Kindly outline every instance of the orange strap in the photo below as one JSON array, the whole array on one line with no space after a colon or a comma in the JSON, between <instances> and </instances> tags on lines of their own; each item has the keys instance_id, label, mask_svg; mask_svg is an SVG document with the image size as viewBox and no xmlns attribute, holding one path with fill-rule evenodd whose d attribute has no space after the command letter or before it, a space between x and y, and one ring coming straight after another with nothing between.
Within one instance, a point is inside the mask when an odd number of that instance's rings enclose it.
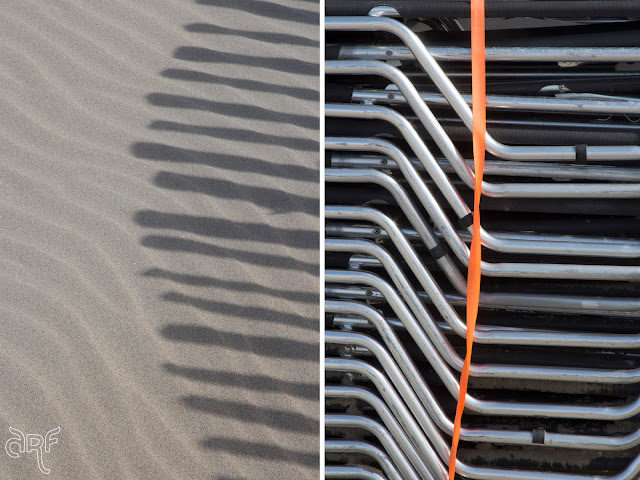
<instances>
[{"instance_id":1,"label":"orange strap","mask_svg":"<svg viewBox=\"0 0 640 480\"><path fill-rule=\"evenodd\" d=\"M485 15L484 0L471 0L471 42L472 66L473 143L475 175L473 223L473 235L469 260L467 286L467 306L466 310L467 324L467 349L460 380L460 390L455 419L452 443L449 462L449 480L455 480L455 466L460 433L462 415L465 405L469 373L479 301L481 274L480 202L485 158L486 110L485 47Z\"/></svg>"}]
</instances>

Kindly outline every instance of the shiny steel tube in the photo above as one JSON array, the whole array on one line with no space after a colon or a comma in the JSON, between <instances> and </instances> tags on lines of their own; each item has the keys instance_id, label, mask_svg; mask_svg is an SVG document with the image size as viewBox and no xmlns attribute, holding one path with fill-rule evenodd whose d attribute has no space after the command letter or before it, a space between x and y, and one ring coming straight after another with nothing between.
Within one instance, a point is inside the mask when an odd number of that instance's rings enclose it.
<instances>
[{"instance_id":1,"label":"shiny steel tube","mask_svg":"<svg viewBox=\"0 0 640 480\"><path fill-rule=\"evenodd\" d=\"M363 304L362 309L370 309L364 313L367 319L372 318L376 328L383 336L383 341L392 353L388 354L381 346L374 345L374 351L370 350L375 355L380 354L380 359L385 362L382 368L391 367L387 372L403 397L406 395L408 386L402 383L406 379L420 399L419 403L408 401L407 405L416 412L424 414L423 407L440 429L446 432L453 432L453 424L444 413L435 397L431 391L387 321L378 312ZM343 332L328 331L329 336L325 343L349 344L353 337L348 338L341 335ZM334 302L326 307L328 312L345 311L356 315L357 309L351 309L340 302ZM344 393L344 387L331 387L335 395L338 390ZM325 390L327 397L332 395L329 390ZM334 361L329 368L337 368ZM356 334L356 341L360 338L360 334ZM391 360L391 356L396 359L395 363ZM357 345L364 346L366 341Z\"/></svg>"},{"instance_id":2,"label":"shiny steel tube","mask_svg":"<svg viewBox=\"0 0 640 480\"><path fill-rule=\"evenodd\" d=\"M491 344L528 345L563 347L631 349L640 347L640 334L616 334L580 333L561 331L533 331L529 329L511 328L502 330L498 327L490 327L486 330L482 325L475 328L474 340L476 343ZM403 296L411 296L414 302L422 302L401 269L387 250L374 242L363 240L326 238L325 243L325 250L335 252L350 252L370 255L377 259L387 272L394 283ZM467 333L466 323L462 321L457 312L449 303L437 284L423 264L415 265L417 278L432 302L445 321L456 334L466 339Z\"/></svg>"},{"instance_id":3,"label":"shiny steel tube","mask_svg":"<svg viewBox=\"0 0 640 480\"><path fill-rule=\"evenodd\" d=\"M501 78L518 79L526 78L551 79L594 78L606 80L608 78L620 79L625 77L633 79L637 77L637 72L595 71L569 71L565 72L561 71L538 71L512 72L499 71L495 72L487 72L486 77L489 79ZM447 75L453 78L467 78L471 77L471 71L458 70L457 71L447 72ZM590 98L603 96L599 94L576 94L568 93L558 95L580 95L580 98Z\"/></svg>"},{"instance_id":4,"label":"shiny steel tube","mask_svg":"<svg viewBox=\"0 0 640 480\"><path fill-rule=\"evenodd\" d=\"M466 163L436 117L432 113L413 84L399 69L384 62L377 61L355 62L325 61L326 73L357 75L377 75L382 76L393 82L399 89L405 99L438 146L452 164L461 178L469 187L473 188L473 172L469 169L465 169ZM521 196L527 195L532 196L534 191L541 198L557 197L568 198L592 197L597 198L640 198L640 186L633 186L626 184L613 185L609 184L602 185L596 184L573 184L569 186L554 184L534 185L533 189L530 185ZM508 197L517 195L518 190L512 185L494 185L483 182L483 194L490 196Z\"/></svg>"},{"instance_id":5,"label":"shiny steel tube","mask_svg":"<svg viewBox=\"0 0 640 480\"><path fill-rule=\"evenodd\" d=\"M335 328L340 329L351 330L355 328L370 329L375 327L365 319L360 317L337 315L333 317L332 323ZM401 331L405 331L404 325L400 322L394 319L388 319L387 321L390 326ZM343 300L347 302L361 303L359 301L349 300ZM440 328L444 328L443 324Z\"/></svg>"},{"instance_id":6,"label":"shiny steel tube","mask_svg":"<svg viewBox=\"0 0 640 480\"><path fill-rule=\"evenodd\" d=\"M635 480L640 472L640 457L636 457L626 469L618 474L611 476L596 476L556 473L552 472L537 472L521 470L507 470L492 468L475 467L462 462L458 459L456 463L456 472L465 477L481 480ZM397 438L400 445L414 452L416 448L420 449L423 456L430 458L437 454L444 470L448 464L449 456L449 448L439 435L427 439L424 435L420 435L420 439L415 447L402 429L398 428ZM371 420L365 417L346 415L334 415L330 417L325 415L325 422L329 421L339 423L343 427L364 428ZM396 420L383 402L375 406L377 412L385 425L391 430L391 425L399 426ZM437 476L438 480L447 480L447 472ZM435 452L429 441L434 442ZM342 419L335 419L335 417L342 417ZM415 424L415 420L409 419L411 421ZM385 428L377 424L383 430Z\"/></svg>"},{"instance_id":7,"label":"shiny steel tube","mask_svg":"<svg viewBox=\"0 0 640 480\"><path fill-rule=\"evenodd\" d=\"M583 180L608 181L633 183L640 183L640 168L627 168L607 166L599 166L582 165L578 166L565 164L486 160L484 166L484 174L489 175L515 177L556 178L568 180ZM331 156L331 165L338 168L364 168L399 169L396 161L386 156L347 154L334 152ZM449 161L442 159L436 159L438 166L446 173L455 172ZM420 171L427 171L417 158L411 158L410 162L414 168ZM469 168L473 168L473 161L465 160Z\"/></svg>"},{"instance_id":8,"label":"shiny steel tube","mask_svg":"<svg viewBox=\"0 0 640 480\"><path fill-rule=\"evenodd\" d=\"M381 139L371 138L331 137L325 139L326 149L346 151L370 151L385 154L394 160L411 186L423 204L429 199L429 191L421 177L411 162L400 149L390 142ZM385 116L390 115L405 124L405 131L410 134L407 138L411 138L422 145L418 153L424 166L459 218L466 216L471 211L421 140L408 122L392 110L381 112ZM577 243L595 243L589 238L546 235L526 236L521 235L520 239L524 240L529 239L528 244L515 242L511 244L505 244L488 232L482 230L489 248L515 253L524 248L535 251L535 243L540 244L539 249L551 241L566 242L568 238ZM341 115L346 112L348 114L359 113L349 106L346 110L341 107L328 110L329 114ZM525 191L529 186L537 184L520 184ZM638 248L639 242L629 242L634 248ZM589 249L580 254L589 255ZM622 249L620 255L624 255L626 250ZM468 177L467 181L473 181L473 177ZM608 243L606 239L602 239L603 243ZM538 253L548 253L542 250Z\"/></svg>"},{"instance_id":9,"label":"shiny steel tube","mask_svg":"<svg viewBox=\"0 0 640 480\"><path fill-rule=\"evenodd\" d=\"M472 112L464 99L416 34L406 26L395 19L382 17L326 17L325 28L332 31L383 31L395 35L400 38L446 98L468 128L472 130ZM572 146L510 146L499 143L487 132L486 137L486 147L488 151L498 157L516 160L576 160L576 148ZM640 146L588 146L587 151L587 157L593 160L617 160L636 159L640 158Z\"/></svg>"},{"instance_id":10,"label":"shiny steel tube","mask_svg":"<svg viewBox=\"0 0 640 480\"><path fill-rule=\"evenodd\" d=\"M347 479L370 480L388 480L384 477L374 472L369 471L361 467L347 466L325 466L325 472L324 479Z\"/></svg>"},{"instance_id":11,"label":"shiny steel tube","mask_svg":"<svg viewBox=\"0 0 640 480\"><path fill-rule=\"evenodd\" d=\"M408 458L411 459L414 454L406 445L405 437L399 432L405 431L410 442L415 444L416 440L420 440L424 438L422 429L415 420L407 407L393 387L385 378L379 385L386 385L389 389L384 400L375 395L368 390L362 388L325 386L325 398L358 398L373 407L392 434ZM442 466L430 445L421 446L416 445L417 454L428 468L431 475L440 476L443 472ZM344 371L339 369L338 359L328 358L329 364L324 367L326 371ZM438 438L442 441L438 431L428 419L429 424L433 427L434 439ZM347 396L350 393L354 395Z\"/></svg>"},{"instance_id":12,"label":"shiny steel tube","mask_svg":"<svg viewBox=\"0 0 640 480\"><path fill-rule=\"evenodd\" d=\"M375 119L386 121L397 127L418 157L424 167L448 201L460 218L468 208L438 162L433 156L411 124L406 118L394 110L386 107L361 105L326 104L325 114L332 117ZM612 187L619 187L620 195L625 195L631 184L573 184L577 189L556 183L538 183L494 184L483 182L482 194L491 197L528 198L573 198L588 197L592 195L608 195L600 191ZM405 175L415 167L402 151L390 142L374 138L330 137L325 139L325 147L330 150L371 151L383 153L392 158ZM447 159L457 174L469 188L474 189L474 176L469 165L456 150L456 154L447 153ZM520 170L534 173L533 166L526 167L526 162ZM577 195L578 187L583 194ZM515 165L523 165L523 161ZM614 199L618 196L611 194Z\"/></svg>"},{"instance_id":13,"label":"shiny steel tube","mask_svg":"<svg viewBox=\"0 0 640 480\"><path fill-rule=\"evenodd\" d=\"M359 75L364 74L380 75L394 82L406 94L412 108L420 120L422 124L461 178L473 178L473 173L465 163L463 158L438 120L421 99L409 79L396 68L383 62L368 62L364 65L360 62L325 62L326 73ZM368 106L345 104L325 104L325 115L347 118L358 117L358 114L365 115L377 114L375 118L385 120L392 124L404 134L404 130L409 131L408 139L413 140L410 144L421 160L425 157L431 157L430 153L406 118L394 110L386 107L376 107L384 110L363 110ZM433 179L439 184L442 180L434 169L433 176L438 177ZM410 135L411 131L416 135Z\"/></svg>"},{"instance_id":14,"label":"shiny steel tube","mask_svg":"<svg viewBox=\"0 0 640 480\"><path fill-rule=\"evenodd\" d=\"M441 245L434 234L399 183L381 172L367 177L366 181L379 184L388 190L394 197L409 221L415 229L427 248L431 250ZM436 262L454 285L457 290L466 290L466 281L461 275L457 267L451 260L448 253L436 259ZM354 178L353 173L349 174L349 170L333 169L325 169L325 181L338 182L345 178L347 179ZM462 242L458 247L458 251L463 253L466 249L468 258L468 246L454 233L450 240ZM442 218L444 214L435 200L433 198L433 210L429 214L433 213L436 218ZM340 210L336 210L332 207L326 207L325 214L329 208L336 212L335 215L340 215ZM325 218L339 218L330 214ZM437 220L435 227L439 227ZM377 172L375 169L369 172Z\"/></svg>"},{"instance_id":15,"label":"shiny steel tube","mask_svg":"<svg viewBox=\"0 0 640 480\"><path fill-rule=\"evenodd\" d=\"M367 285L376 289L380 292L416 342L419 348L443 381L453 396L457 397L457 383L448 368L447 364L459 372L462 368L462 360L446 338L422 306L423 315L417 319L392 286L378 276L367 272L358 272L335 270L325 270L325 282ZM595 370L572 368L536 367L486 364L486 365L471 364L470 374L475 377L507 378L572 382L585 382L615 384L630 384L640 382L640 373L639 369L621 370ZM628 405L615 411L616 414L631 416L639 412L640 405L634 403L630 411ZM603 415L607 415L612 411L608 409L596 409ZM581 415L575 418L588 418ZM606 416L600 419L611 419Z\"/></svg>"},{"instance_id":16,"label":"shiny steel tube","mask_svg":"<svg viewBox=\"0 0 640 480\"><path fill-rule=\"evenodd\" d=\"M636 62L640 61L640 48L630 47L486 47L486 61L546 62L573 62L598 63ZM408 47L395 45L345 45L340 48L339 58L346 60L380 60L415 61L416 57ZM433 59L443 61L469 61L471 57L471 49L464 47L438 46L424 46L425 50Z\"/></svg>"},{"instance_id":17,"label":"shiny steel tube","mask_svg":"<svg viewBox=\"0 0 640 480\"><path fill-rule=\"evenodd\" d=\"M588 238L547 235L520 235L518 239L508 239L496 237L482 229L483 244L494 250L509 253L532 253L570 255L625 257L637 258L640 247L638 242L631 241L627 244L614 243L619 246L615 249L612 243L605 240L597 247L598 243ZM408 158L394 145L381 139L357 139L356 138L328 138L325 144L328 149L371 151L382 152L392 157L402 169L403 174L426 209L437 213L441 209ZM469 208L461 199L459 194L429 153L425 165L433 167L432 176L458 217L463 219L469 212ZM433 221L440 220L439 227L446 228L450 241L455 241L457 234L453 235L448 218L438 215ZM347 172L353 169L327 169ZM524 191L526 186L536 184L521 184ZM589 243L588 247L582 244ZM410 125L405 126L412 129Z\"/></svg>"},{"instance_id":18,"label":"shiny steel tube","mask_svg":"<svg viewBox=\"0 0 640 480\"><path fill-rule=\"evenodd\" d=\"M488 248L505 253L534 253L564 255L596 256L622 258L636 258L640 256L640 242L631 240L625 241L615 241L604 238L548 235L543 234L535 235L520 234L498 237L481 228L482 243ZM369 139L347 138L325 138L326 149L372 151L383 153L391 157L397 164L424 208L433 216L437 226L448 229L443 235L447 234L452 242L460 235L450 227L450 222L411 162L400 149L388 141L374 138ZM424 160L433 170L429 172L443 194L460 219L471 213L469 208L431 155ZM343 172L353 169L326 169L331 172L335 170ZM520 184L525 191L527 186L536 184Z\"/></svg>"},{"instance_id":19,"label":"shiny steel tube","mask_svg":"<svg viewBox=\"0 0 640 480\"><path fill-rule=\"evenodd\" d=\"M376 461L387 476L389 480L404 480L396 468L389 456L380 449L366 442L351 440L326 440L324 444L324 449L325 453L356 453L365 455L372 458Z\"/></svg>"},{"instance_id":20,"label":"shiny steel tube","mask_svg":"<svg viewBox=\"0 0 640 480\"><path fill-rule=\"evenodd\" d=\"M614 280L635 281L640 280L640 267L632 266L589 265L573 264L546 264L524 263L490 263L482 261L482 275L493 277L524 278L546 278L580 280ZM406 259L415 257L417 262L422 263L410 244L403 236L400 230L391 219L378 210L367 207L353 206L332 206L325 206L325 218L337 220L346 219L355 219L375 223L385 230ZM455 235L455 230L449 229L445 238L459 260L466 266L469 261L469 249L463 241ZM355 181L356 173L350 176L346 175L340 178ZM338 179L328 172L325 177L327 181ZM380 172L374 171L382 175L387 176ZM444 236L446 231L441 230Z\"/></svg>"},{"instance_id":21,"label":"shiny steel tube","mask_svg":"<svg viewBox=\"0 0 640 480\"><path fill-rule=\"evenodd\" d=\"M513 118L507 119L498 119L488 118L487 123L488 127L504 125L515 126L520 126L528 128L536 127L542 127L552 129L566 128L570 129L574 128L578 129L582 128L589 130L584 133L588 136L595 131L606 132L637 132L637 126L626 122L622 123L620 121L615 123L580 121L567 119L563 120L518 119ZM442 115L439 119L442 123L448 123L453 125L462 123L459 119ZM407 119L411 121L416 121L412 115L407 115ZM537 144L534 148L541 148Z\"/></svg>"},{"instance_id":22,"label":"shiny steel tube","mask_svg":"<svg viewBox=\"0 0 640 480\"><path fill-rule=\"evenodd\" d=\"M463 158L437 119L422 99L419 93L410 80L398 69L386 63L377 61L353 62L325 61L326 73L357 75L380 75L395 83L422 124L454 167L461 178L469 187L473 189L473 172L467 166ZM620 184L572 184L568 185L554 184L529 184L522 193L516 188L518 184L494 185L483 182L482 190L485 195L498 197L521 196L534 196L542 198L580 198L584 197L601 198L640 198L640 185ZM435 169L439 169L435 160L431 158L430 163L434 164Z\"/></svg>"},{"instance_id":23,"label":"shiny steel tube","mask_svg":"<svg viewBox=\"0 0 640 480\"><path fill-rule=\"evenodd\" d=\"M440 244L436 238L434 233L425 221L420 213L414 206L412 202L402 187L394 180L387 176L381 177L375 174L373 178L383 182L385 187L390 191L400 206L410 222L427 248L432 249L438 247ZM466 290L466 281L450 258L448 253L435 260L457 290ZM325 181L334 181L336 175L334 169L325 169ZM441 211L436 201L435 211ZM463 247L468 249L463 242Z\"/></svg>"},{"instance_id":24,"label":"shiny steel tube","mask_svg":"<svg viewBox=\"0 0 640 480\"><path fill-rule=\"evenodd\" d=\"M624 99L617 100L613 99L608 100L559 98L515 96L486 95L487 109L504 110L512 110L532 112L589 113L593 113L611 115L640 114L640 101ZM404 104L408 103L403 93L394 90L362 89L354 89L352 99L357 102L363 102L387 105ZM421 101L431 105L442 106L448 106L449 102L442 94L420 92ZM469 106L472 102L471 95L461 95ZM388 97L393 94L393 98Z\"/></svg>"},{"instance_id":25,"label":"shiny steel tube","mask_svg":"<svg viewBox=\"0 0 640 480\"><path fill-rule=\"evenodd\" d=\"M410 480L433 479L433 475L429 471L424 462L411 446L397 421L393 421L385 422L386 428L377 422L366 417L362 416L339 414L325 414L325 427L336 428L357 428L365 430L374 435L380 442L393 461L398 469L406 479ZM394 418L390 415L390 419Z\"/></svg>"},{"instance_id":26,"label":"shiny steel tube","mask_svg":"<svg viewBox=\"0 0 640 480\"><path fill-rule=\"evenodd\" d=\"M381 120L389 123L396 127L420 160L431 177L438 187L446 195L448 201L459 217L466 216L463 199L441 169L437 167L437 162L409 121L402 115L396 111L387 107L371 105L339 104L326 104L324 114L329 117L366 119ZM441 142L444 146L438 145L445 155L458 175L465 183L474 178L469 166L443 130L438 140L432 136L437 142ZM334 146L329 147L325 138L325 149L349 150L349 136L341 142L346 144L342 149L340 144L334 140Z\"/></svg>"},{"instance_id":27,"label":"shiny steel tube","mask_svg":"<svg viewBox=\"0 0 640 480\"><path fill-rule=\"evenodd\" d=\"M325 250L331 252L367 252L379 260L390 276L393 283L421 323L425 331L433 329L435 324L402 270L386 250L372 242L364 240L336 239L326 238L325 243ZM457 334L466 338L466 325L461 321L456 312L446 300L442 291L426 269L422 265L418 265L420 276L419 281L442 316L449 325ZM435 335L431 338L435 344L446 341L444 337Z\"/></svg>"},{"instance_id":28,"label":"shiny steel tube","mask_svg":"<svg viewBox=\"0 0 640 480\"><path fill-rule=\"evenodd\" d=\"M368 179L369 182L379 184L379 182L390 192L402 210L410 224L412 225L419 237L427 248L432 249L438 246L439 242L436 236L422 216L400 184L394 179L380 172L381 175L371 175ZM343 176L346 170L327 168L325 172L326 181L339 183ZM366 172L375 172L375 170L369 170Z\"/></svg>"},{"instance_id":29,"label":"shiny steel tube","mask_svg":"<svg viewBox=\"0 0 640 480\"><path fill-rule=\"evenodd\" d=\"M425 301L434 304L448 323L437 325L441 330L454 332L464 338L466 337L466 326L455 311L451 313L451 304L449 298L443 294L438 295L437 290L432 290L425 280L425 288L429 292L417 292L407 280L403 271L392 256L382 247L366 240L336 239L328 238L325 243L326 251L355 252L369 252L352 255L349 261L349 270L361 271L370 266L385 269L395 285L407 300L409 304ZM501 326L477 326L476 336L482 332L483 339L476 343L575 347L590 348L637 348L638 334L609 334L577 333L548 329L536 329ZM381 294L370 289L368 294L374 298L382 299ZM492 338L484 337L487 332L493 332ZM347 292L359 293L354 289L346 289ZM336 288L327 288L327 294ZM455 301L456 305L461 306L460 302ZM419 311L414 311L419 318ZM429 275L428 282L432 281ZM358 297L357 293L352 298Z\"/></svg>"},{"instance_id":30,"label":"shiny steel tube","mask_svg":"<svg viewBox=\"0 0 640 480\"><path fill-rule=\"evenodd\" d=\"M325 232L335 236L343 236L361 238L388 238L388 235L383 231L374 227L357 226L354 224L330 224L325 227ZM580 243L590 243L597 244L604 243L613 245L624 246L630 243L624 239L605 237L580 237ZM517 240L525 240L532 237L531 235L516 233L494 233L495 236L502 239ZM401 231L405 237L409 239L413 242L419 242L420 238L414 229L403 227ZM471 244L472 236L466 231L458 231L457 235L467 244ZM560 242L563 237L565 241L571 242L574 237L569 235L562 235L554 237L554 241ZM438 238L442 238L442 233L433 231L434 236ZM630 244L635 245L639 242L634 241Z\"/></svg>"},{"instance_id":31,"label":"shiny steel tube","mask_svg":"<svg viewBox=\"0 0 640 480\"><path fill-rule=\"evenodd\" d=\"M468 395L466 407L481 414L492 415L555 418L580 418L596 420L618 420L630 418L640 413L640 398L624 406L612 407L590 407L570 405L535 404L485 401ZM415 323L402 318L401 320L414 340L422 342L419 346L426 358L452 395L454 399L458 399L459 385L456 379L447 368L441 358L437 356L432 347L425 344L424 335L415 332L416 327ZM434 405L427 401L429 394L425 393L425 406L434 418L440 418ZM443 422L442 426L443 430L446 426ZM422 378L411 376L412 379ZM338 337L344 340L346 337Z\"/></svg>"},{"instance_id":32,"label":"shiny steel tube","mask_svg":"<svg viewBox=\"0 0 640 480\"><path fill-rule=\"evenodd\" d=\"M640 318L640 308L638 300L620 297L615 299L598 297L562 296L540 295L536 296L524 295L490 294L482 293L480 303L482 307L504 310L518 310L544 312L578 313L584 315L600 315L605 314L613 317ZM325 293L336 298L363 300L374 299L383 299L383 295L372 287L354 286L342 288L334 284L326 286ZM450 304L459 307L466 307L466 297L458 294L452 294L446 293L446 298ZM427 293L421 291L417 295L426 303L431 303ZM371 261L377 262L376 258Z\"/></svg>"},{"instance_id":33,"label":"shiny steel tube","mask_svg":"<svg viewBox=\"0 0 640 480\"><path fill-rule=\"evenodd\" d=\"M528 236L521 234L516 237L507 237L497 238L482 229L486 236L482 238L484 245L493 250L506 253L561 255L567 256L574 255L617 258L636 258L640 256L640 245L636 242L625 243L604 241L600 243L592 239L580 243L580 237L564 236L532 235ZM427 248L432 249L437 242L434 235L404 190L394 178L376 169L335 169L327 168L325 172L325 181L336 183L375 183L390 192L413 226L423 239L428 236ZM468 263L468 248L464 240L450 222L447 216L426 186L422 183L415 192L434 224L461 262ZM496 270L504 271L504 267L488 267L488 275L499 276ZM628 267L619 271L633 275L634 267ZM612 275L614 269L610 268L607 274ZM573 243L567 243L574 239L578 239Z\"/></svg>"},{"instance_id":34,"label":"shiny steel tube","mask_svg":"<svg viewBox=\"0 0 640 480\"><path fill-rule=\"evenodd\" d=\"M532 253L570 255L625 257L637 258L640 247L639 242L630 241L626 243L612 242L603 239L601 245L589 238L547 235L531 235L521 234L516 238L499 238L482 229L483 244L494 250L509 253ZM348 138L327 138L325 144L327 149L343 150L375 151L388 155L395 160L425 209L437 212L441 209L418 173L404 153L391 143L380 139L360 139ZM425 167L431 167L430 174L459 218L465 217L471 212L430 153L424 148L429 156L420 156L426 160ZM435 220L440 219L443 228L450 224L447 218L438 216ZM457 234L453 235L449 227L448 232L451 241L455 241ZM329 169L344 172L352 169ZM528 185L536 184L521 184L524 191ZM407 123L406 128L413 129ZM588 242L588 246L582 245Z\"/></svg>"},{"instance_id":35,"label":"shiny steel tube","mask_svg":"<svg viewBox=\"0 0 640 480\"><path fill-rule=\"evenodd\" d=\"M416 379L416 385L422 384L418 392L412 387L387 351L375 340L367 335L349 332L333 332L328 332L324 342L346 345L357 345L370 351L381 364L382 368L391 381L417 421L424 429L427 422L433 425L424 432L430 439L433 435L434 423L449 436L453 434L453 424L446 416L423 381L421 376ZM630 434L621 436L577 435L545 432L544 442L543 446L549 447L594 450L613 450L617 451L632 448L640 444L640 429ZM460 439L472 442L509 444L514 445L534 445L532 431L509 431L480 428L467 429L463 427ZM380 370L366 367L367 363L349 359L333 359L324 367L332 371L347 372L351 365L359 373L367 376L376 386L387 404L397 400L394 395L390 395L389 390L393 389L386 377ZM351 389L346 393L341 391L345 398L353 397ZM325 390L326 396L334 396L338 393ZM548 407L544 404L537 404L538 408ZM552 410L555 405L547 405ZM339 390L344 387L332 387Z\"/></svg>"},{"instance_id":36,"label":"shiny steel tube","mask_svg":"<svg viewBox=\"0 0 640 480\"><path fill-rule=\"evenodd\" d=\"M513 294L480 292L480 307L485 307L511 310L511 309L531 311L548 312L576 313L594 315L604 314L618 316L636 317L640 316L640 300L633 298L616 297L610 298L588 296L577 296L565 295L561 296L548 294ZM461 290L454 284L460 295L452 294L445 294L446 298L452 305L461 306L466 305L466 285ZM426 292L418 292L419 296L426 301L430 300ZM376 258L369 261L375 263Z\"/></svg>"},{"instance_id":37,"label":"shiny steel tube","mask_svg":"<svg viewBox=\"0 0 640 480\"><path fill-rule=\"evenodd\" d=\"M409 318L405 319L406 324L401 320L389 320L376 310L363 302L327 300L326 308L328 312L352 316L348 317L338 317L346 321L360 319L377 330L391 354L427 410L442 429L446 431L446 424L439 421L439 402L432 396L428 387L424 382L421 375L415 367L411 358L407 353L395 333L394 328L402 328L408 332L418 345L425 341L424 336L413 319ZM629 418L640 413L640 398L630 404L619 408L617 412L608 411L608 415L614 414L614 418L608 417L594 418L604 420L619 420ZM455 387L449 391L456 391L456 378L452 382L447 369L442 378L445 385ZM564 418L564 414L562 414L555 418ZM440 375L440 370L436 368L436 373ZM536 412L534 416L543 416ZM431 358L426 353L424 357ZM442 416L444 422L447 416Z\"/></svg>"},{"instance_id":38,"label":"shiny steel tube","mask_svg":"<svg viewBox=\"0 0 640 480\"><path fill-rule=\"evenodd\" d=\"M419 456L429 468L433 475L440 478L445 473L443 466L430 443L434 443L435 449L443 452L446 446L439 432L428 418L428 425L419 426L402 400L388 381L383 381L379 385L385 385L390 389L384 393L388 396L383 400L367 389L354 387L325 386L325 398L354 398L365 402L373 408L396 440L409 459L414 455ZM338 359L328 358L331 362L324 367L329 371L348 372L341 369ZM425 439L423 433L423 428L431 433L430 442ZM415 450L410 447L415 444ZM418 445L421 441L425 445Z\"/></svg>"}]
</instances>

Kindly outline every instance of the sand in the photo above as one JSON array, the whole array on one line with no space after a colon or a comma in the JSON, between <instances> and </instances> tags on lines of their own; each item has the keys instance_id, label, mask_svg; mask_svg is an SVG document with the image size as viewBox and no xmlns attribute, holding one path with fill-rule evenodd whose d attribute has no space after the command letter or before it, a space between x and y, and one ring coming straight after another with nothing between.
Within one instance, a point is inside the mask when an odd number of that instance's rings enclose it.
<instances>
[{"instance_id":1,"label":"sand","mask_svg":"<svg viewBox=\"0 0 640 480\"><path fill-rule=\"evenodd\" d=\"M58 443L43 457L49 476L39 473L34 452L11 458L0 449L0 479L302 479L318 477L318 82L318 4L308 0L114 0L3 0L0 15L0 315L2 330L0 358L0 445L10 438L9 426L28 434L42 434L59 426Z\"/></svg>"}]
</instances>

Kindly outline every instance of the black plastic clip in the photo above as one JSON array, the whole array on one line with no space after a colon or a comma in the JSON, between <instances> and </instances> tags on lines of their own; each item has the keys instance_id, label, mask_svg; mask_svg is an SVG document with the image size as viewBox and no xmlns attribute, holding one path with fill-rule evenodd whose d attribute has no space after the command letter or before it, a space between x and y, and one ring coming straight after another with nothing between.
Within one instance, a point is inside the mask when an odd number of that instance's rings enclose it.
<instances>
[{"instance_id":1,"label":"black plastic clip","mask_svg":"<svg viewBox=\"0 0 640 480\"><path fill-rule=\"evenodd\" d=\"M532 435L532 443L535 444L544 444L545 442L545 436L546 432L544 428L537 428L533 430Z\"/></svg>"},{"instance_id":2,"label":"black plastic clip","mask_svg":"<svg viewBox=\"0 0 640 480\"><path fill-rule=\"evenodd\" d=\"M447 250L446 249L442 243L437 243L439 244L429 250L429 252L435 260L437 260L441 258L447 254Z\"/></svg>"},{"instance_id":3,"label":"black plastic clip","mask_svg":"<svg viewBox=\"0 0 640 480\"><path fill-rule=\"evenodd\" d=\"M459 219L458 220L458 224L464 229L466 229L473 224L473 214L471 211L470 213L463 217Z\"/></svg>"},{"instance_id":4,"label":"black plastic clip","mask_svg":"<svg viewBox=\"0 0 640 480\"><path fill-rule=\"evenodd\" d=\"M587 145L585 144L575 145L576 160L576 164L586 164L588 163L587 152Z\"/></svg>"}]
</instances>

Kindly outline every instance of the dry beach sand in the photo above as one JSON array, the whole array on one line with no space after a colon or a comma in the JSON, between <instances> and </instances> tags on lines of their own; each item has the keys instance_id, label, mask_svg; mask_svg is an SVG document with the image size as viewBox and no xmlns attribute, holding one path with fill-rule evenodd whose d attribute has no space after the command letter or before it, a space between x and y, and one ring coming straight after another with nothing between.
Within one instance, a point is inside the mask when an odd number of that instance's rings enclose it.
<instances>
[{"instance_id":1,"label":"dry beach sand","mask_svg":"<svg viewBox=\"0 0 640 480\"><path fill-rule=\"evenodd\" d=\"M0 479L36 479L304 479L318 476L318 5L308 0L4 0L0 9L0 191L0 445L10 438L9 427L41 435L59 425L58 443L43 457L50 476L38 472L35 452L11 458L0 449Z\"/></svg>"}]
</instances>

